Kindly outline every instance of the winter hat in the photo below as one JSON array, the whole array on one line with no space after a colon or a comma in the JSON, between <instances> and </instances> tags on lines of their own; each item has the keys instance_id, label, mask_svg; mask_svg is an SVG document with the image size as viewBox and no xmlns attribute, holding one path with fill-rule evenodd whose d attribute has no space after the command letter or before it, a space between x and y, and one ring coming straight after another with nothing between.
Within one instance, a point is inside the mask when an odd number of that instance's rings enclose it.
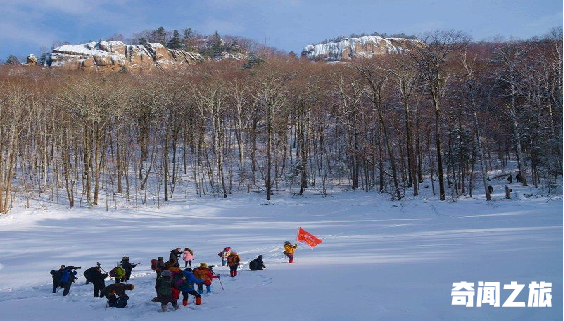
<instances>
[{"instance_id":1,"label":"winter hat","mask_svg":"<svg viewBox=\"0 0 564 321\"><path fill-rule=\"evenodd\" d=\"M207 267L209 266L205 263L200 263L200 267L208 268Z\"/></svg>"},{"instance_id":2,"label":"winter hat","mask_svg":"<svg viewBox=\"0 0 564 321\"><path fill-rule=\"evenodd\" d=\"M189 248L186 247L184 250L185 251L189 251Z\"/></svg>"},{"instance_id":3,"label":"winter hat","mask_svg":"<svg viewBox=\"0 0 564 321\"><path fill-rule=\"evenodd\" d=\"M262 260L262 255L259 255L258 258Z\"/></svg>"},{"instance_id":4,"label":"winter hat","mask_svg":"<svg viewBox=\"0 0 564 321\"><path fill-rule=\"evenodd\" d=\"M172 275L171 271L167 270L165 270L160 274L164 277L171 277Z\"/></svg>"}]
</instances>

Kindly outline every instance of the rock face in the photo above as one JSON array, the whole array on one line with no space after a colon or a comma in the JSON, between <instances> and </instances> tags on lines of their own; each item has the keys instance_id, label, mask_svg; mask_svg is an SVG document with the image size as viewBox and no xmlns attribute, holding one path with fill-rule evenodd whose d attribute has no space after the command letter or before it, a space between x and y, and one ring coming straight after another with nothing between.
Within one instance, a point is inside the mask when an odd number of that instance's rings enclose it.
<instances>
[{"instance_id":1,"label":"rock face","mask_svg":"<svg viewBox=\"0 0 564 321\"><path fill-rule=\"evenodd\" d=\"M83 69L101 71L139 70L164 69L169 68L172 66L193 64L205 60L199 53L180 50L168 49L159 43L150 43L143 45L126 45L120 41L101 41L83 44L73 45L63 45L54 49L51 53L46 56L45 65L52 67L60 67L72 70Z\"/></svg>"},{"instance_id":2,"label":"rock face","mask_svg":"<svg viewBox=\"0 0 564 321\"><path fill-rule=\"evenodd\" d=\"M36 56L32 54L29 54L26 59L26 64L24 65L33 66L37 65L37 61L38 61Z\"/></svg>"},{"instance_id":3,"label":"rock face","mask_svg":"<svg viewBox=\"0 0 564 321\"><path fill-rule=\"evenodd\" d=\"M364 58L369 58L375 55L389 54L394 53L400 53L408 50L409 46L420 45L421 41L402 38L385 38L378 36L363 36L358 38L345 38L339 41L311 45L307 45L302 52L302 56L306 57L312 60L336 61L348 60L359 57Z\"/></svg>"}]
</instances>

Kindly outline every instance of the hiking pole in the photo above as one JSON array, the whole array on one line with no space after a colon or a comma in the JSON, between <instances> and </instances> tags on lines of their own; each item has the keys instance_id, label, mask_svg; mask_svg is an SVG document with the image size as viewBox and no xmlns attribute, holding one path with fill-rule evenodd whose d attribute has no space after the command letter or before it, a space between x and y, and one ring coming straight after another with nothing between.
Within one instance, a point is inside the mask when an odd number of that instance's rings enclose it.
<instances>
[{"instance_id":1,"label":"hiking pole","mask_svg":"<svg viewBox=\"0 0 564 321\"><path fill-rule=\"evenodd\" d=\"M224 289L223 285L221 281L221 278L218 278L219 281L223 291L224 291Z\"/></svg>"},{"instance_id":2,"label":"hiking pole","mask_svg":"<svg viewBox=\"0 0 564 321\"><path fill-rule=\"evenodd\" d=\"M215 272L212 271L212 274L218 276L218 281L219 281L222 288L223 291L224 289L223 285L221 281L220 275L215 273Z\"/></svg>"}]
</instances>

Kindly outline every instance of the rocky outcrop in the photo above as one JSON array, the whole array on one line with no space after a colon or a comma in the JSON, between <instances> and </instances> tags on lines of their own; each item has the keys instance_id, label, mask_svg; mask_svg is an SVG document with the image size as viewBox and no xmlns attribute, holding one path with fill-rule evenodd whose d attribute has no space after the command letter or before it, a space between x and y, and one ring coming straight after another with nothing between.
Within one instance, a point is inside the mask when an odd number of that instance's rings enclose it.
<instances>
[{"instance_id":1,"label":"rocky outcrop","mask_svg":"<svg viewBox=\"0 0 564 321\"><path fill-rule=\"evenodd\" d=\"M33 54L29 54L26 59L26 64L24 65L33 66L37 65L37 57Z\"/></svg>"},{"instance_id":2,"label":"rocky outcrop","mask_svg":"<svg viewBox=\"0 0 564 321\"><path fill-rule=\"evenodd\" d=\"M51 53L46 56L45 65L52 67L59 67L72 70L83 69L89 70L104 71L137 70L166 69L172 66L187 65L196 63L205 60L199 53L180 50L168 49L159 43L148 43L144 45L127 45L120 41L101 41L83 44L73 45L64 45L54 48Z\"/></svg>"},{"instance_id":3,"label":"rocky outcrop","mask_svg":"<svg viewBox=\"0 0 564 321\"><path fill-rule=\"evenodd\" d=\"M369 58L375 55L389 54L394 53L400 53L409 50L409 46L417 46L422 44L419 40L400 38L385 38L378 36L363 36L356 38L343 38L342 40L306 46L302 52L302 56L306 57L312 60L339 61L348 60L359 57L364 58Z\"/></svg>"}]
</instances>

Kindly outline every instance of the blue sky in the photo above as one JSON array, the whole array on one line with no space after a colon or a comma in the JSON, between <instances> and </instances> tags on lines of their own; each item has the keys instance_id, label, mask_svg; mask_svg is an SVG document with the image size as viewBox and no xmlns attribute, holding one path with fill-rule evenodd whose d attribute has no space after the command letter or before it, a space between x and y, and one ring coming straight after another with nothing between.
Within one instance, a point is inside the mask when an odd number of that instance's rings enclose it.
<instances>
[{"instance_id":1,"label":"blue sky","mask_svg":"<svg viewBox=\"0 0 564 321\"><path fill-rule=\"evenodd\" d=\"M347 1L289 0L284 1L264 0L70 0L0 0L0 59L5 59L10 53L22 58L29 53L39 53L42 46L50 48L54 41L65 41L77 43L106 38L116 33L128 36L136 32L163 26L168 30L190 27L202 33L213 33L216 29L219 33L247 37L287 51L292 50L299 53L306 44L353 33L371 32L419 34L438 29L453 29L465 31L476 40L491 39L497 36L523 38L544 34L554 27L562 26L562 0L372 0Z\"/></svg>"}]
</instances>

